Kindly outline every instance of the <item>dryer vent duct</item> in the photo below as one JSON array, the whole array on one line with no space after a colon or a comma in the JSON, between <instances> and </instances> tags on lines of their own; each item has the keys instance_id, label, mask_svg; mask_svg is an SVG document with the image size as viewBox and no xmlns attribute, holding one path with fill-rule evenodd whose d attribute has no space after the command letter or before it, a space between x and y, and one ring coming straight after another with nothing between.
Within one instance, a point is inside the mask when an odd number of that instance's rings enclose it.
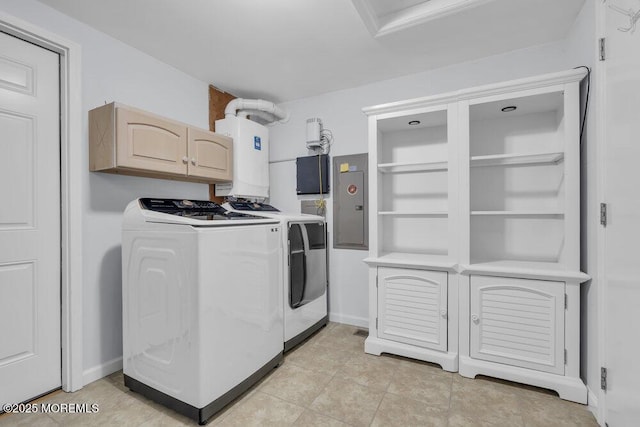
<instances>
[{"instance_id":1,"label":"dryer vent duct","mask_svg":"<svg viewBox=\"0 0 640 427\"><path fill-rule=\"evenodd\" d=\"M276 122L281 123L286 123L289 119L289 112L277 106L271 102L259 99L250 99L236 98L228 103L225 109L225 118L236 116L244 117L251 116L258 118L267 124Z\"/></svg>"}]
</instances>

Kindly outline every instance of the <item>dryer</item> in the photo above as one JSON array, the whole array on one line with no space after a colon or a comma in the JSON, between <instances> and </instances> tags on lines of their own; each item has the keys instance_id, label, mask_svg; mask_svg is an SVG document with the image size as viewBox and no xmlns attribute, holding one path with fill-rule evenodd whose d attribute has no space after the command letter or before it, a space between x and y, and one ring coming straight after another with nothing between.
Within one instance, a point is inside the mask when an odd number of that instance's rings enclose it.
<instances>
[{"instance_id":1,"label":"dryer","mask_svg":"<svg viewBox=\"0 0 640 427\"><path fill-rule=\"evenodd\" d=\"M230 213L215 203L207 201L144 198L132 201L124 212L122 255L123 287L123 372L127 387L202 423L245 391L283 360L283 299L281 254L282 250L281 227L278 220L239 213Z\"/></svg>"},{"instance_id":2,"label":"dryer","mask_svg":"<svg viewBox=\"0 0 640 427\"><path fill-rule=\"evenodd\" d=\"M291 349L328 323L327 260L327 244L326 223L324 217L315 215L283 213L269 204L239 200L226 202L223 206L233 212L246 213L279 220L282 230L282 267L284 272L282 281L284 317L284 352Z\"/></svg>"}]
</instances>

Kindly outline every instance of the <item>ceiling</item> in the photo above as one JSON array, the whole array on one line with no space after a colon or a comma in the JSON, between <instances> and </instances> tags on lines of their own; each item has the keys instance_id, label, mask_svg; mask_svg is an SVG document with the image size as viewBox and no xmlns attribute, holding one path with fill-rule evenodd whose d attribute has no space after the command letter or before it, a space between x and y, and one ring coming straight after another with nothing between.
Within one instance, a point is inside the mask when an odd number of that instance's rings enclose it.
<instances>
[{"instance_id":1,"label":"ceiling","mask_svg":"<svg viewBox=\"0 0 640 427\"><path fill-rule=\"evenodd\" d=\"M281 102L357 86L562 39L566 37L585 0L248 0L38 0L197 78L237 96Z\"/></svg>"}]
</instances>

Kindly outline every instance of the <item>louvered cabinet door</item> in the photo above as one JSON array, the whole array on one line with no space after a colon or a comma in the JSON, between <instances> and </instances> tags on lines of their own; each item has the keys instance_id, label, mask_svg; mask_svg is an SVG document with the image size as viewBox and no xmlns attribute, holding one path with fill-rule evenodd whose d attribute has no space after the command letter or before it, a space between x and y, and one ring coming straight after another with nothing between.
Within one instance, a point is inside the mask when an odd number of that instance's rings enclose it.
<instances>
[{"instance_id":1,"label":"louvered cabinet door","mask_svg":"<svg viewBox=\"0 0 640 427\"><path fill-rule=\"evenodd\" d=\"M564 374L564 306L565 282L560 282L485 276L471 276L470 347L471 357L484 360L528 368L558 374Z\"/></svg>"},{"instance_id":2,"label":"louvered cabinet door","mask_svg":"<svg viewBox=\"0 0 640 427\"><path fill-rule=\"evenodd\" d=\"M440 272L395 268L378 268L378 336L385 339L437 350L447 351L447 272Z\"/></svg>"}]
</instances>

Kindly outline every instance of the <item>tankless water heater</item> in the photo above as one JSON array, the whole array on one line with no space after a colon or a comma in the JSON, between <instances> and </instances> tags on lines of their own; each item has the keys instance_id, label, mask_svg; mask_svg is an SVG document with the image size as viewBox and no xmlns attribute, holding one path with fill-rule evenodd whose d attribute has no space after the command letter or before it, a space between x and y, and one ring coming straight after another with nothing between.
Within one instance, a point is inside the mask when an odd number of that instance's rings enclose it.
<instances>
[{"instance_id":1,"label":"tankless water heater","mask_svg":"<svg viewBox=\"0 0 640 427\"><path fill-rule=\"evenodd\" d=\"M269 135L267 127L243 117L229 116L214 123L216 132L233 138L233 183L216 184L215 196L232 196L240 198L261 199L268 198L269 194Z\"/></svg>"}]
</instances>

